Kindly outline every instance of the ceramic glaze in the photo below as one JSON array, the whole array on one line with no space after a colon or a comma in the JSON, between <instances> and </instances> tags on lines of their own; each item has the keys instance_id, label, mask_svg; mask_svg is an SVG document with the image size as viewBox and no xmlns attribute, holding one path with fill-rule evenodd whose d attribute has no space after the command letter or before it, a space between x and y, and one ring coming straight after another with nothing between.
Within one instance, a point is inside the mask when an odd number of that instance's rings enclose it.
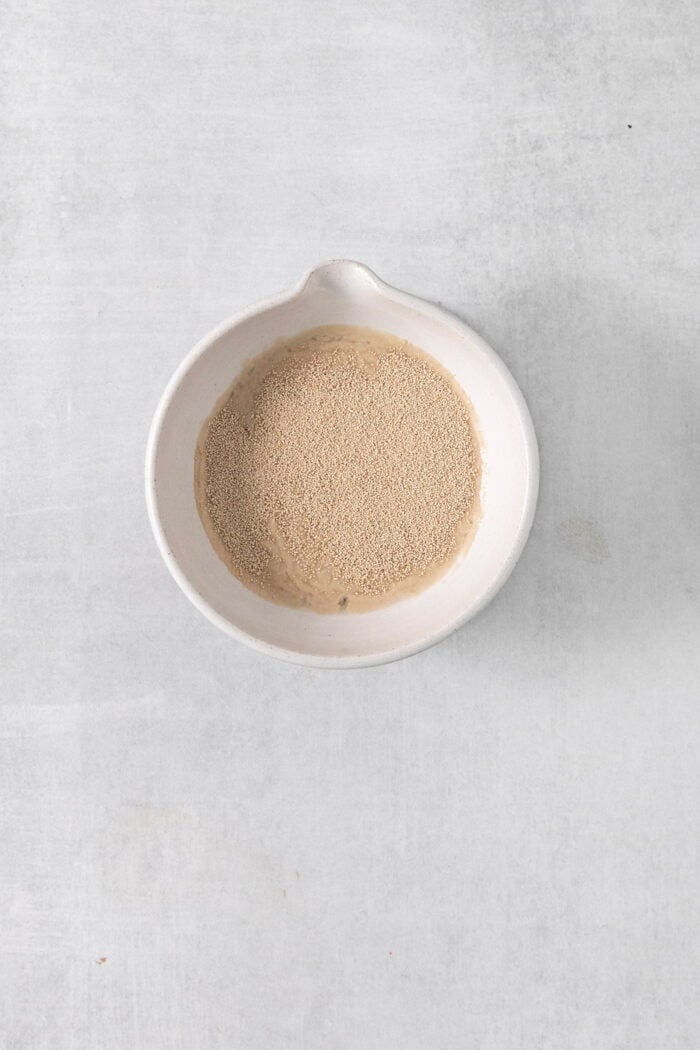
<instances>
[{"instance_id":1,"label":"ceramic glaze","mask_svg":"<svg viewBox=\"0 0 700 1050\"><path fill-rule=\"evenodd\" d=\"M149 515L158 547L176 581L200 611L228 634L270 655L315 666L348 667L376 664L407 656L437 642L470 618L491 599L512 571L529 533L537 498L539 461L531 417L513 377L492 349L466 325L442 309L386 285L366 267L351 261L332 261L309 272L296 289L232 318L201 341L176 371L158 406L149 437L146 467L146 493ZM204 422L218 399L232 384L246 362L279 339L327 323L357 325L387 331L423 349L451 373L470 399L477 417L482 456L481 523L472 545L433 586L417 595L381 609L340 617L276 605L242 585L216 556L200 521L194 498L193 469L196 442Z\"/></svg>"}]
</instances>

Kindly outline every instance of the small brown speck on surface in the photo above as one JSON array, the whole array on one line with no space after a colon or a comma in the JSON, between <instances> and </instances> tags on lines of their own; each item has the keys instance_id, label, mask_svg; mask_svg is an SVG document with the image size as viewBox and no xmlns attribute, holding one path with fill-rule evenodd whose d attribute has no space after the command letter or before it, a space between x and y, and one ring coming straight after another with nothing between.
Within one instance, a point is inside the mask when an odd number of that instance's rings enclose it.
<instances>
[{"instance_id":1,"label":"small brown speck on surface","mask_svg":"<svg viewBox=\"0 0 700 1050\"><path fill-rule=\"evenodd\" d=\"M107 961L107 957L101 957L95 961L97 965L102 965L106 963Z\"/></svg>"}]
</instances>

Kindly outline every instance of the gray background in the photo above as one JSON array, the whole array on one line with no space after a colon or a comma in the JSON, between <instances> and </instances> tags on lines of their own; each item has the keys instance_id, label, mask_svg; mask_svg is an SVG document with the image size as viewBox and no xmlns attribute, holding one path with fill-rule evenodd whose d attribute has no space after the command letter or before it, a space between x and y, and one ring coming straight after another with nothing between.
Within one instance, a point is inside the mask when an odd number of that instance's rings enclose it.
<instances>
[{"instance_id":1,"label":"gray background","mask_svg":"<svg viewBox=\"0 0 700 1050\"><path fill-rule=\"evenodd\" d=\"M2 279L9 305L2 331L2 709L0 713L0 1045L15 1050L367 1049L372 1050L663 1050L698 1046L698 577L699 355L694 335L692 184L698 142L691 51L697 39L697 5L681 0L477 0L128 3L13 1L4 7ZM148 529L141 489L149 418L171 372L196 339L232 312L294 283L308 266L337 255L363 260L389 282L445 304L469 321L502 354L524 389L539 436L544 477L532 538L511 581L479 619L436 648L401 664L362 672L320 672L276 664L230 641L196 613L165 572Z\"/></svg>"}]
</instances>

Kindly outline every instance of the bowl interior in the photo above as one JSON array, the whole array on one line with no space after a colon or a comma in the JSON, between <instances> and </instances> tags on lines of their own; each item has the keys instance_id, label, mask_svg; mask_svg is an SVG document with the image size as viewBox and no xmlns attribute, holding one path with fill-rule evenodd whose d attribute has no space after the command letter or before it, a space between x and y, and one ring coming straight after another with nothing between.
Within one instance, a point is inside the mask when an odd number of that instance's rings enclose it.
<instances>
[{"instance_id":1,"label":"bowl interior","mask_svg":"<svg viewBox=\"0 0 700 1050\"><path fill-rule=\"evenodd\" d=\"M478 610L504 581L516 561L529 529L537 487L536 449L529 414L509 371L478 336L446 312L389 288L358 263L336 263L314 270L297 292L223 327L197 347L176 373L161 402L151 434L147 479L149 510L159 546L178 582L199 608L225 630L266 651L303 662L338 666L379 662L413 652L437 640ZM206 417L240 371L244 363L282 336L291 336L314 326L334 323L359 325L388 331L422 348L452 373L475 407L482 448L482 520L472 545L435 584L420 594L373 612L327 615L276 605L249 591L230 573L212 549L200 521L194 500L193 471L195 444Z\"/></svg>"}]
</instances>

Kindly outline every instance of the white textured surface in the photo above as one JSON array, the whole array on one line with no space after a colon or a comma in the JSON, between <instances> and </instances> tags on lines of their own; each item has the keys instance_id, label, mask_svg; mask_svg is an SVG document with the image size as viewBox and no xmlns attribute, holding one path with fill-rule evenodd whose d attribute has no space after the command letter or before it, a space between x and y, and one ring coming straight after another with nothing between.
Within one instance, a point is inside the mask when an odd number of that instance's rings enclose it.
<instances>
[{"instance_id":1,"label":"white textured surface","mask_svg":"<svg viewBox=\"0 0 700 1050\"><path fill-rule=\"evenodd\" d=\"M697 107L690 79L697 6L677 0L331 2L11 3L4 8L3 180L9 193L3 216L2 279L10 304L3 323L2 706L0 717L0 1045L11 1050L282 1050L562 1050L678 1050L697 1046L698 884L698 409L700 361L694 331L691 219ZM147 527L141 481L146 428L166 378L194 340L234 310L294 282L309 265L335 255L362 259L388 281L456 309L500 351L522 385L539 431L543 472L539 515L521 564L494 603L472 624L435 649L404 663L364 672L315 672L271 662L233 643L199 617L165 572Z\"/></svg>"}]
</instances>

